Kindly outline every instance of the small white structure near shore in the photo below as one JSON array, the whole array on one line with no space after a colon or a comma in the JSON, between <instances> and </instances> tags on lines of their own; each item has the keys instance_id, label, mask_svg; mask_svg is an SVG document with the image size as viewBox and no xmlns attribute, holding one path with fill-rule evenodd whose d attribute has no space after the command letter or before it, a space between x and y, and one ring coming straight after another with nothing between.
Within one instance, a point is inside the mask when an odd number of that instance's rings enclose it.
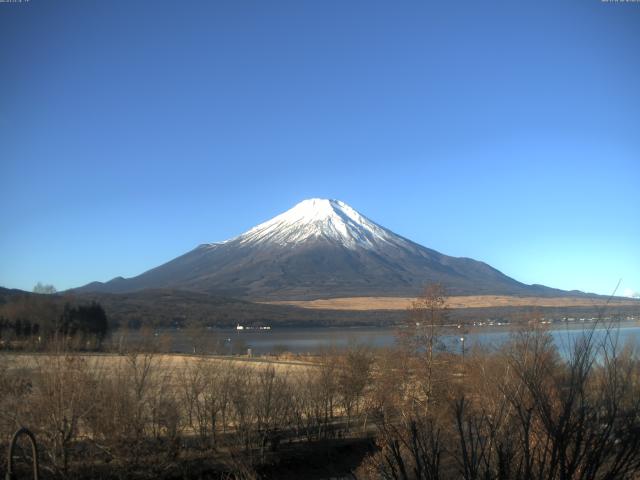
<instances>
[{"instance_id":1,"label":"small white structure near shore","mask_svg":"<svg viewBox=\"0 0 640 480\"><path fill-rule=\"evenodd\" d=\"M241 330L269 330L272 328L269 326L260 326L256 327L248 326L246 327L242 325L238 324L237 323L236 330L240 331Z\"/></svg>"}]
</instances>

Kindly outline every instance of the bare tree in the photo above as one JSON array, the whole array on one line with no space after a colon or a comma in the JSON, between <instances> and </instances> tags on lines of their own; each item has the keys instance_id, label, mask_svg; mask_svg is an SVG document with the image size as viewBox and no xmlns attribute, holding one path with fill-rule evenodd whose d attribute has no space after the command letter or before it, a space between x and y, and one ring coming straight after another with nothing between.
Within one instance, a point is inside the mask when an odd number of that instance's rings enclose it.
<instances>
[{"instance_id":1,"label":"bare tree","mask_svg":"<svg viewBox=\"0 0 640 480\"><path fill-rule=\"evenodd\" d=\"M360 403L364 395L365 389L369 384L371 379L372 357L370 350L363 346L355 345L351 345L344 354L340 356L339 368L337 378L337 392L339 396L341 405L346 416L347 422L347 429L349 429L353 415L357 415Z\"/></svg>"},{"instance_id":2,"label":"bare tree","mask_svg":"<svg viewBox=\"0 0 640 480\"><path fill-rule=\"evenodd\" d=\"M34 293L43 294L54 294L58 291L57 290L53 285L49 284L44 284L41 282L37 282L37 284L33 287L33 291Z\"/></svg>"},{"instance_id":3,"label":"bare tree","mask_svg":"<svg viewBox=\"0 0 640 480\"><path fill-rule=\"evenodd\" d=\"M417 362L417 376L414 383L418 389L412 396L415 404L420 406L426 412L433 397L434 377L434 356L442 328L446 324L447 312L447 299L444 287L437 282L426 286L421 295L414 300L410 308L407 322L404 329L399 332L399 342L409 355L411 359Z\"/></svg>"},{"instance_id":4,"label":"bare tree","mask_svg":"<svg viewBox=\"0 0 640 480\"><path fill-rule=\"evenodd\" d=\"M192 354L203 354L205 349L206 343L206 332L202 325L197 322L193 321L188 321L184 330L185 337L189 343L189 348Z\"/></svg>"},{"instance_id":5,"label":"bare tree","mask_svg":"<svg viewBox=\"0 0 640 480\"><path fill-rule=\"evenodd\" d=\"M81 423L94 407L92 392L97 380L92 374L96 369L88 365L86 360L78 356L62 352L35 359L34 389L30 403L32 409L30 415L32 423L38 427L39 437L48 445L46 451L54 469L64 475L68 474L72 448L81 433Z\"/></svg>"},{"instance_id":6,"label":"bare tree","mask_svg":"<svg viewBox=\"0 0 640 480\"><path fill-rule=\"evenodd\" d=\"M254 385L253 406L256 423L255 427L261 462L265 461L265 450L268 443L272 451L277 450L283 432L288 426L292 406L291 399L291 392L288 381L287 373L277 373L273 366L269 365L256 373L256 381Z\"/></svg>"}]
</instances>

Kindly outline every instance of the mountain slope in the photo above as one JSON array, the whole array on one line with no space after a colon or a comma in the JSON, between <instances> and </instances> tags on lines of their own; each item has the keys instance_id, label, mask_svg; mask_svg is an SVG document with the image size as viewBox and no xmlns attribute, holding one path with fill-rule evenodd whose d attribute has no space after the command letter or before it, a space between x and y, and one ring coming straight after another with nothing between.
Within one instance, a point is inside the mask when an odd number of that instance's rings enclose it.
<instances>
[{"instance_id":1,"label":"mountain slope","mask_svg":"<svg viewBox=\"0 0 640 480\"><path fill-rule=\"evenodd\" d=\"M567 293L541 286L529 286L516 281L488 265L471 259L450 257L412 242L375 223L342 202L336 200L310 199L230 240L220 243L204 244L169 262L129 279L119 277L107 283L94 282L78 290L116 293L155 288L173 288L259 299L307 299L329 297L415 295L425 283L436 281L443 283L451 295L490 294L527 295L559 295Z\"/></svg>"}]
</instances>

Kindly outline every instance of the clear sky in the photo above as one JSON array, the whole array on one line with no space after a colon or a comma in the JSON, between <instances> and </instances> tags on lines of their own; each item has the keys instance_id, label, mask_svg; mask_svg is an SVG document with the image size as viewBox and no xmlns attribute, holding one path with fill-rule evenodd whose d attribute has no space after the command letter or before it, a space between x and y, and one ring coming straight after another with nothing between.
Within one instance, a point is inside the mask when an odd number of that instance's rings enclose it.
<instances>
[{"instance_id":1,"label":"clear sky","mask_svg":"<svg viewBox=\"0 0 640 480\"><path fill-rule=\"evenodd\" d=\"M133 276L204 243L228 239L310 197L339 198L392 231L446 254L481 259L522 282L608 294L622 277L621 293L640 290L640 3L593 0L467 1L242 1L25 0L21 3L0 3L0 286L30 290L38 280L63 289L118 276Z\"/></svg>"}]
</instances>

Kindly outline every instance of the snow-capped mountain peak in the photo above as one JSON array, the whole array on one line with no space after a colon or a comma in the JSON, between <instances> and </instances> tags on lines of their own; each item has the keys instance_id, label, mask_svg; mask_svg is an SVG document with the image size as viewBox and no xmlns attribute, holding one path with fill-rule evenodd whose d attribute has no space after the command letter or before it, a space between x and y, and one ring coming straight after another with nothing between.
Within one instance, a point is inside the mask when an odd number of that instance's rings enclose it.
<instances>
[{"instance_id":1,"label":"snow-capped mountain peak","mask_svg":"<svg viewBox=\"0 0 640 480\"><path fill-rule=\"evenodd\" d=\"M339 243L345 247L352 249L359 248L373 248L381 243L393 243L404 242L401 238L370 220L345 203L338 200L314 198L302 201L289 210L255 227L233 240L243 244L274 244L282 246L301 243L311 239L327 240Z\"/></svg>"},{"instance_id":2,"label":"snow-capped mountain peak","mask_svg":"<svg viewBox=\"0 0 640 480\"><path fill-rule=\"evenodd\" d=\"M313 198L299 203L289 210L251 229L242 235L220 243L201 245L182 255L132 278L90 284L79 289L90 292L130 292L147 289L168 289L189 290L255 299L303 299L364 296L408 296L417 294L425 283L440 282L453 294L461 295L496 294L559 293L543 287L522 285L486 264L471 259L449 257L399 236L370 220L342 201Z\"/></svg>"}]
</instances>

